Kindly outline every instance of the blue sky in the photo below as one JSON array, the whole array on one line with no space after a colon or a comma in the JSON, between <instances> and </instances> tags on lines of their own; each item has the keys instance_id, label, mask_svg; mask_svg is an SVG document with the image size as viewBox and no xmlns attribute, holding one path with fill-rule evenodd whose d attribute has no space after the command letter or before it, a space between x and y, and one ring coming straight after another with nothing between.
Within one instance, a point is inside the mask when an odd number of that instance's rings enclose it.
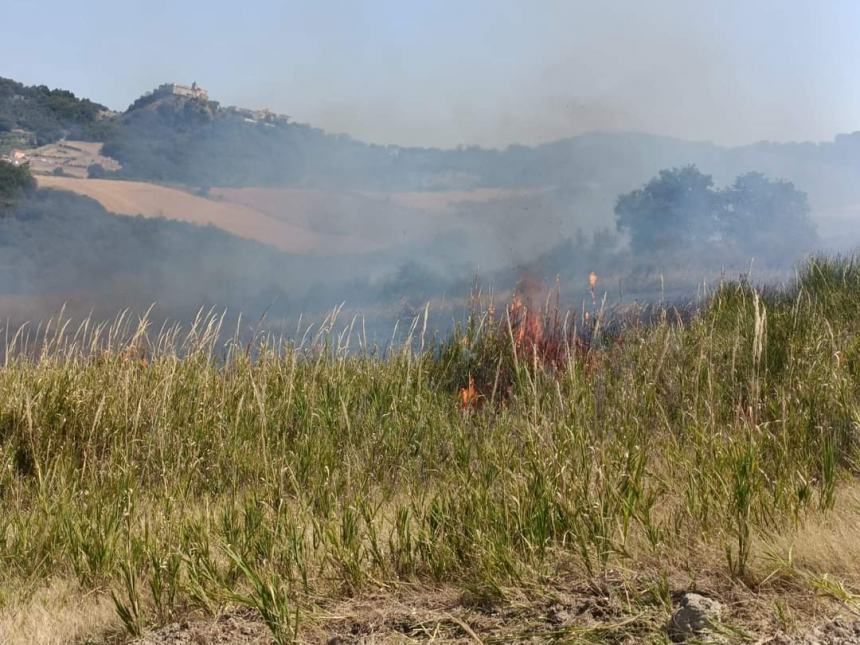
<instances>
[{"instance_id":1,"label":"blue sky","mask_svg":"<svg viewBox=\"0 0 860 645\"><path fill-rule=\"evenodd\" d=\"M200 82L221 104L273 109L326 129L377 142L428 145L536 143L596 129L636 130L729 144L763 140L829 140L837 133L860 129L860 1L759 0L705 2L670 0L591 1L511 0L290 1L107 0L2 0L0 31L0 76L65 88L123 110L136 96L164 81Z\"/></svg>"}]
</instances>

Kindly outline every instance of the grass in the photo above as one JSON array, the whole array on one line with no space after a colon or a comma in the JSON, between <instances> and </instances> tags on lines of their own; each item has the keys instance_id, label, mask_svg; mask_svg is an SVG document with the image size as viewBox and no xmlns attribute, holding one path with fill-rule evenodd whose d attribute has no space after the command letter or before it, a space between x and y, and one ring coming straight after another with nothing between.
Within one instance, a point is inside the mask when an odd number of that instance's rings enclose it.
<instances>
[{"instance_id":1,"label":"grass","mask_svg":"<svg viewBox=\"0 0 860 645\"><path fill-rule=\"evenodd\" d=\"M465 607L508 607L520 638L532 630L549 638L594 640L661 639L674 594L691 587L755 599L767 609L736 613L737 631L757 622L786 627L789 615L807 616L815 595L850 604L858 595L856 559L834 547L860 520L855 481L860 413L860 265L853 259L810 262L790 289L758 292L747 284L723 285L691 316L664 315L646 325L634 319L601 333L605 317L597 312L587 321L545 314L540 343L523 341L509 312L477 311L466 326L441 342L432 342L417 321L411 342L382 354L358 334L325 329L299 346L260 336L251 346L225 341L217 318L203 317L189 329L151 330L121 317L111 325L71 325L59 318L37 334L9 336L0 375L0 627L21 641L119 640L191 614L212 615L238 605L254 608L277 642L304 640L323 628L331 605L372 596L401 597L408 589L452 589ZM549 606L575 591L609 603L592 623L559 623L517 614L513 607ZM56 626L34 637L26 614L51 592L99 617L87 634L55 607ZM451 637L486 637L447 609L441 624ZM471 378L478 398L462 403Z\"/></svg>"}]
</instances>

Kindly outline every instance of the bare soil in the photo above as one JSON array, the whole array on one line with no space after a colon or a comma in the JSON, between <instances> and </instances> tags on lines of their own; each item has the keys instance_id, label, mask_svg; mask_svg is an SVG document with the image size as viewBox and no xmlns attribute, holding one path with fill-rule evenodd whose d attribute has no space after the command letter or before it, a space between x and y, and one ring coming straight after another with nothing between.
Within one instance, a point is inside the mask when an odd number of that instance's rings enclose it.
<instances>
[{"instance_id":1,"label":"bare soil","mask_svg":"<svg viewBox=\"0 0 860 645\"><path fill-rule=\"evenodd\" d=\"M502 602L481 593L460 592L447 588L418 590L384 591L333 603L303 618L299 636L300 642L334 645L377 643L430 642L451 643L526 643L567 642L633 644L647 642L670 642L664 634L669 611L657 605L630 605L622 593L585 589L509 598ZM754 643L758 645L860 645L860 618L837 606L806 616L789 629L779 626L764 610L769 601L740 593L720 599L728 609L726 628L721 637L725 643ZM203 643L237 643L243 645L271 643L271 636L256 613L247 609L234 609L214 618L200 618L170 625L131 642L135 645L181 645Z\"/></svg>"},{"instance_id":2,"label":"bare soil","mask_svg":"<svg viewBox=\"0 0 860 645\"><path fill-rule=\"evenodd\" d=\"M263 644L268 645L272 640L266 626L249 610L227 612L217 617L176 622L131 641L131 645L172 645L235 644L240 645Z\"/></svg>"}]
</instances>

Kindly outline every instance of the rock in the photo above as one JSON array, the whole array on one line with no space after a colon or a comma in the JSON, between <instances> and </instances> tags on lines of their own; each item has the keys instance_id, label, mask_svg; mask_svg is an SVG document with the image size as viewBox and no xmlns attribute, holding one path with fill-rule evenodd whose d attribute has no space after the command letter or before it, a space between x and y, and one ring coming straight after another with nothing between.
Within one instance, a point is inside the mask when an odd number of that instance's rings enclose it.
<instances>
[{"instance_id":1,"label":"rock","mask_svg":"<svg viewBox=\"0 0 860 645\"><path fill-rule=\"evenodd\" d=\"M681 605L673 614L668 625L669 637L676 642L682 642L691 638L713 633L721 621L722 607L720 603L716 601L695 593L686 593L681 601ZM718 642L723 639L715 639L711 642Z\"/></svg>"}]
</instances>

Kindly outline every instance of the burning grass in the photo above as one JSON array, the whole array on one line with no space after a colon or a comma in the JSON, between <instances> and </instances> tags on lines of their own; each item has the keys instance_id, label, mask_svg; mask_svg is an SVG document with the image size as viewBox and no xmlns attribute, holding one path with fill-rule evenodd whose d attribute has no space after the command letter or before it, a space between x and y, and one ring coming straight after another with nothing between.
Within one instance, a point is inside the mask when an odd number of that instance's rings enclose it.
<instances>
[{"instance_id":1,"label":"burning grass","mask_svg":"<svg viewBox=\"0 0 860 645\"><path fill-rule=\"evenodd\" d=\"M522 285L505 308L484 307L441 345L414 341L380 355L362 339L346 352L350 333L322 335L313 343L296 346L261 338L254 348L220 340L218 320L201 320L190 331L164 330L160 335L122 319L112 326L54 324L36 347L10 335L0 378L0 612L5 625L33 625L22 613L38 606L58 580L100 618L89 639L121 639L184 616L248 606L278 642L316 638L345 620L330 613L352 599L410 597L409 590L444 588L452 602L424 598L426 623L405 612L386 612L385 634L432 638L432 619L445 638L659 640L676 593L693 588L730 600L727 625L734 635L795 628L828 607L823 595L851 605L856 599L856 560L833 556L834 538L858 523L844 514L856 495L860 370L860 267L851 260L813 262L790 292L759 293L747 285L725 285L693 316L658 316L652 324L610 325L596 294L588 311L563 316L556 302ZM61 642L65 634L27 631L30 642ZM81 623L65 612L55 624L77 625ZM112 625L105 625L104 602L113 606ZM374 633L365 621L352 635Z\"/></svg>"},{"instance_id":2,"label":"burning grass","mask_svg":"<svg viewBox=\"0 0 860 645\"><path fill-rule=\"evenodd\" d=\"M525 375L520 369L545 372L558 378L576 363L590 371L615 344L621 342L616 333L606 333L606 314L604 303L598 304L596 294L597 275L592 272L588 279L592 302L590 310L584 306L579 314L562 311L560 304L560 287L550 290L532 276L527 275L516 285L507 304L499 317L492 295L486 301L478 291L473 296L472 312L464 329L459 329L440 347L435 369L454 382L464 381L459 393L462 410L474 409L488 402L506 402L512 394L515 383ZM612 324L617 330L619 322L617 318Z\"/></svg>"}]
</instances>

